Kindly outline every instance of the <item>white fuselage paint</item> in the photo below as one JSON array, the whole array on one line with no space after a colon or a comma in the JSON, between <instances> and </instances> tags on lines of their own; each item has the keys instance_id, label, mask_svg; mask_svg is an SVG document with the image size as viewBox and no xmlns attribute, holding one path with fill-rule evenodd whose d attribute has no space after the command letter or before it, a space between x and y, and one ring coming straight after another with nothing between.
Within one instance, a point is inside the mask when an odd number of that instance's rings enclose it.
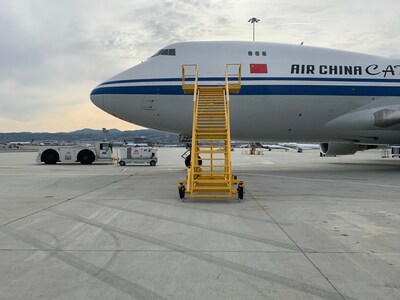
<instances>
[{"instance_id":1,"label":"white fuselage paint","mask_svg":"<svg viewBox=\"0 0 400 300\"><path fill-rule=\"evenodd\" d=\"M200 85L222 85L226 64L242 64L242 87L238 95L230 95L231 129L232 138L240 140L314 142L351 142L371 144L400 144L400 121L392 118L400 109L400 60L343 51L296 45L288 45L258 42L188 42L169 45L163 49L175 49L175 55L158 55L113 77L95 88L91 95L92 102L105 111L126 121L146 127L183 134L190 135L192 126L192 115L193 95L183 95L181 77L183 64L198 64ZM250 64L267 65L267 72L259 73L251 73ZM376 122L376 114L384 120Z\"/></svg>"}]
</instances>

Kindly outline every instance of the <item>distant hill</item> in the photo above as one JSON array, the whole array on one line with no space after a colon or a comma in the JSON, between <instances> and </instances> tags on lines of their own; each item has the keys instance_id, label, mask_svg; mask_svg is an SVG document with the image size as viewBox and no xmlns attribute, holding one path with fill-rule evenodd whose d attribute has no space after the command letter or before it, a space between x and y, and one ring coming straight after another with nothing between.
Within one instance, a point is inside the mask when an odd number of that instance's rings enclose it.
<instances>
[{"instance_id":1,"label":"distant hill","mask_svg":"<svg viewBox=\"0 0 400 300\"><path fill-rule=\"evenodd\" d=\"M10 142L21 142L32 141L36 142L43 141L61 141L68 142L91 141L98 141L103 139L103 134L102 130L95 130L87 128L71 132L62 132L54 133L40 132L42 133L28 132L0 133L0 144L4 144ZM179 135L150 129L137 130L133 131L121 131L117 129L110 129L108 132L108 140L113 141L121 141L125 140L129 142L150 142L157 145L179 144Z\"/></svg>"}]
</instances>

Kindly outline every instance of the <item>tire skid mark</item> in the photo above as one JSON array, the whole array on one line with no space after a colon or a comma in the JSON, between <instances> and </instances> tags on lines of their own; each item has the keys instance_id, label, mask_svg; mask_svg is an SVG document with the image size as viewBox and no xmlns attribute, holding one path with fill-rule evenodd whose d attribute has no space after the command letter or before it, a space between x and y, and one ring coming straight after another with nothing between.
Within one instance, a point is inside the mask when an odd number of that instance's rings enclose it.
<instances>
[{"instance_id":1,"label":"tire skid mark","mask_svg":"<svg viewBox=\"0 0 400 300\"><path fill-rule=\"evenodd\" d=\"M299 247L291 243L280 242L269 239L259 237L255 237L250 235L236 232L224 229L222 229L202 224L179 219L170 217L163 216L155 214L127 208L123 208L116 206L103 203L99 203L91 202L92 204L111 208L131 213L142 215L172 222L185 225L210 231L240 238L261 243L264 244L271 245L290 250L297 252ZM317 252L314 250L305 248L304 251L311 252Z\"/></svg>"},{"instance_id":2,"label":"tire skid mark","mask_svg":"<svg viewBox=\"0 0 400 300\"><path fill-rule=\"evenodd\" d=\"M252 173L242 173L242 175L250 176L263 177L269 177L282 179L297 180L305 181L318 182L330 183L347 184L358 185L370 187L373 186L383 188L392 188L396 190L400 189L400 186L396 185L379 184L375 183L346 180L331 179L317 178L294 176L279 175Z\"/></svg>"},{"instance_id":3,"label":"tire skid mark","mask_svg":"<svg viewBox=\"0 0 400 300\"><path fill-rule=\"evenodd\" d=\"M106 284L132 297L145 300L149 299L160 300L168 299L146 288L128 280L112 272L99 267L93 264L83 260L65 251L52 251L51 256L76 269L96 278ZM8 227L4 227L0 229L10 236L18 240L25 242L38 249L47 248L56 249L50 245L21 232L12 229Z\"/></svg>"},{"instance_id":4,"label":"tire skid mark","mask_svg":"<svg viewBox=\"0 0 400 300\"><path fill-rule=\"evenodd\" d=\"M338 289L331 281L328 277L328 276L324 274L320 268L314 263L306 252L294 239L282 226L282 225L278 223L268 211L249 193L250 197L258 203L259 205L266 213L275 223L282 231L293 243L311 264L321 275L336 292L340 295L341 299L345 300L346 299Z\"/></svg>"},{"instance_id":5,"label":"tire skid mark","mask_svg":"<svg viewBox=\"0 0 400 300\"><path fill-rule=\"evenodd\" d=\"M48 210L58 215L62 216L97 227L101 227L128 237L140 240L152 244L171 250L175 251L194 258L235 271L248 275L293 289L303 293L327 299L338 299L343 300L343 296L330 287L331 290L302 282L263 270L258 270L245 265L230 261L202 252L195 252L191 249L178 245L138 233L130 231L124 229L85 218L54 209L50 209ZM350 297L346 297L346 299L355 300L355 298Z\"/></svg>"},{"instance_id":6,"label":"tire skid mark","mask_svg":"<svg viewBox=\"0 0 400 300\"><path fill-rule=\"evenodd\" d=\"M244 216L238 215L231 213L221 212L214 210L196 206L189 206L187 202L184 204L169 203L161 200L147 199L134 199L132 200L136 201L140 201L148 203L150 202L153 203L160 204L173 207L177 207L192 210L203 212L207 212L219 215L232 217L245 220L261 222L265 224L265 223L269 223L274 224L271 220L269 220L266 218L260 218L249 216ZM81 200L84 202L95 203L99 203L92 200ZM113 201L118 200L123 200L121 199L113 199ZM130 202L132 199L129 199Z\"/></svg>"},{"instance_id":7,"label":"tire skid mark","mask_svg":"<svg viewBox=\"0 0 400 300\"><path fill-rule=\"evenodd\" d=\"M7 222L3 224L0 224L0 229L3 227L19 221L37 214L38 213L45 211L49 209L60 205L70 201L86 195L109 186L116 183L129 179L133 176L135 176L135 174L131 174L120 179L114 180L111 182L85 192L80 194L61 201L53 204L44 208L42 208L34 212L30 213L26 215L13 220Z\"/></svg>"}]
</instances>

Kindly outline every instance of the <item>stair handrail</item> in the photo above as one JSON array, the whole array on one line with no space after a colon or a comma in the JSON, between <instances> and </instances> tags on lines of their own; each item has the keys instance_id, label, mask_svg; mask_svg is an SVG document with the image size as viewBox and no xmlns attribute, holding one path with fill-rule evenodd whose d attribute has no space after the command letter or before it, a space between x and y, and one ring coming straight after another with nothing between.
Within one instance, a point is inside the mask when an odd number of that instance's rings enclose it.
<instances>
[{"instance_id":1,"label":"stair handrail","mask_svg":"<svg viewBox=\"0 0 400 300\"><path fill-rule=\"evenodd\" d=\"M225 76L228 81L231 79L232 83L229 83L230 90L230 93L238 93L240 89L241 85L241 68L242 68L241 64L227 64L226 66L225 75L227 76ZM231 73L230 70L234 67L236 67L237 72ZM236 82L232 80L234 77L236 80Z\"/></svg>"},{"instance_id":2,"label":"stair handrail","mask_svg":"<svg viewBox=\"0 0 400 300\"><path fill-rule=\"evenodd\" d=\"M227 132L227 143L225 146L226 156L229 160L230 161L226 162L225 171L226 174L231 174L231 150L230 129L230 109L229 111L230 100L229 93L230 95L229 88L229 66L227 63L225 71L225 92L224 90L225 96L225 113ZM231 187L232 185L232 176L229 176L228 181L228 186Z\"/></svg>"},{"instance_id":3,"label":"stair handrail","mask_svg":"<svg viewBox=\"0 0 400 300\"><path fill-rule=\"evenodd\" d=\"M198 88L198 67L196 63L191 65L182 65L183 71L184 73L184 66L190 66L195 68L194 76L193 97L193 115L192 134L191 155L190 167L187 170L187 179L188 177L187 187L191 194L193 194L193 188L195 168L195 164L197 156L197 151L196 147L198 147L198 143L196 135L197 122L198 100L199 93ZM183 81L185 77L183 72ZM184 85L184 80L183 83Z\"/></svg>"},{"instance_id":4,"label":"stair handrail","mask_svg":"<svg viewBox=\"0 0 400 300\"><path fill-rule=\"evenodd\" d=\"M185 94L190 94L194 93L195 89L198 85L198 69L197 64L182 64L182 88ZM190 68L192 71L190 74L188 71ZM187 83L190 81L194 81L194 83Z\"/></svg>"}]
</instances>

